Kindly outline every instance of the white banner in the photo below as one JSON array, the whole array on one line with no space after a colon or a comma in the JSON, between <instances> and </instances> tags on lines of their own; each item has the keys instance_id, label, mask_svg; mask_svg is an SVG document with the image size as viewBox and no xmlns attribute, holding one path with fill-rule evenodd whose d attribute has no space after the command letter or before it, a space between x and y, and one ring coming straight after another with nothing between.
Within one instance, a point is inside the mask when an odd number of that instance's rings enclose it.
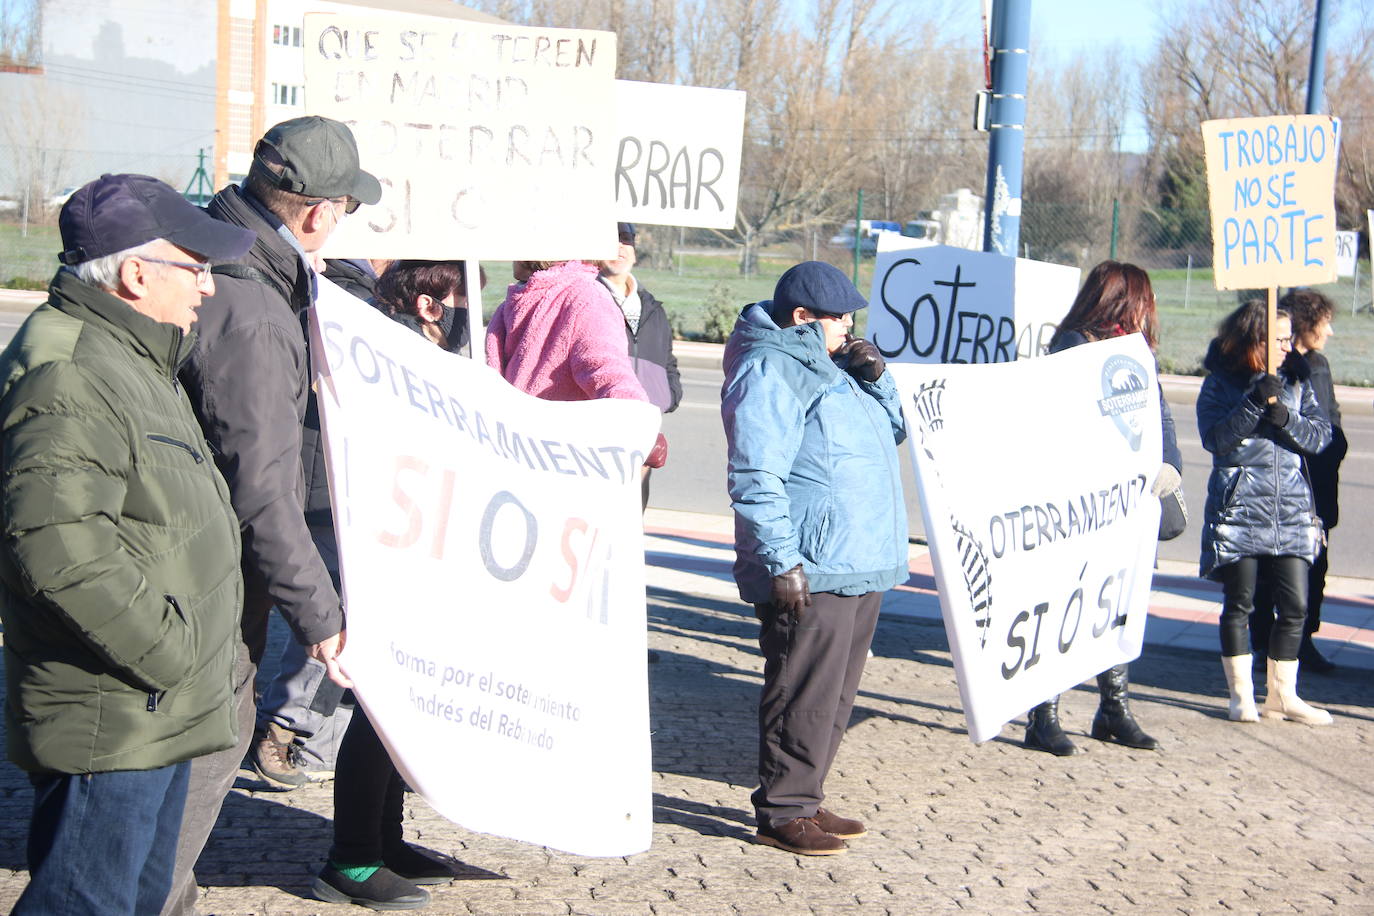
<instances>
[{"instance_id":1,"label":"white banner","mask_svg":"<svg viewBox=\"0 0 1374 916\"><path fill-rule=\"evenodd\" d=\"M620 857L649 848L652 823L640 465L658 430L661 414L649 404L615 399L573 403L541 401L517 391L486 366L445 352L324 280L312 326L317 391L323 417L348 620L348 641L342 661L369 716L405 779L442 815L471 829L587 855Z\"/></svg>"},{"instance_id":2,"label":"white banner","mask_svg":"<svg viewBox=\"0 0 1374 916\"><path fill-rule=\"evenodd\" d=\"M1080 271L1076 268L941 245L892 249L881 245L876 260L866 334L890 362L979 363L1003 362L1042 355L1058 324L1070 307L1077 292Z\"/></svg>"},{"instance_id":3,"label":"white banner","mask_svg":"<svg viewBox=\"0 0 1374 916\"><path fill-rule=\"evenodd\" d=\"M742 91L619 80L615 84L619 144L615 173L616 212L619 219L650 224L729 229L735 226L746 97Z\"/></svg>"},{"instance_id":4,"label":"white banner","mask_svg":"<svg viewBox=\"0 0 1374 916\"><path fill-rule=\"evenodd\" d=\"M1351 277L1355 275L1359 238L1359 234L1357 230L1335 232L1336 240L1335 250L1336 268L1336 274L1340 277Z\"/></svg>"},{"instance_id":5,"label":"white banner","mask_svg":"<svg viewBox=\"0 0 1374 916\"><path fill-rule=\"evenodd\" d=\"M1153 356L1140 334L1076 347L1045 358L986 366L889 364L902 394L924 523L970 736L977 743L996 737L1003 725L1035 705L1141 652L1161 506L1150 490L1162 462L1159 398Z\"/></svg>"},{"instance_id":6,"label":"white banner","mask_svg":"<svg viewBox=\"0 0 1374 916\"><path fill-rule=\"evenodd\" d=\"M614 258L616 253L615 212L610 191L617 147L614 106L615 35L611 32L533 28L418 15L369 12L365 15L306 14L305 19L306 110L349 123L357 136L363 168L377 175L383 184L382 202L345 221L330 239L327 255L333 257L537 260Z\"/></svg>"}]
</instances>

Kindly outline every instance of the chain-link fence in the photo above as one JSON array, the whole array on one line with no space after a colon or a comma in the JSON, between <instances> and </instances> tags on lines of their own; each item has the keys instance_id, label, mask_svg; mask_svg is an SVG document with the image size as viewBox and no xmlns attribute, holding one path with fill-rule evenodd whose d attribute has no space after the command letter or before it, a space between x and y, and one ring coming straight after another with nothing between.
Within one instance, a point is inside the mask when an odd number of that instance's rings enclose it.
<instances>
[{"instance_id":1,"label":"chain-link fence","mask_svg":"<svg viewBox=\"0 0 1374 916\"><path fill-rule=\"evenodd\" d=\"M0 286L15 288L44 288L58 266L57 254L62 250L56 225L59 208L74 189L104 173L129 172L152 175L181 190L188 188L200 162L196 154L174 153L167 154L49 148L0 144Z\"/></svg>"}]
</instances>

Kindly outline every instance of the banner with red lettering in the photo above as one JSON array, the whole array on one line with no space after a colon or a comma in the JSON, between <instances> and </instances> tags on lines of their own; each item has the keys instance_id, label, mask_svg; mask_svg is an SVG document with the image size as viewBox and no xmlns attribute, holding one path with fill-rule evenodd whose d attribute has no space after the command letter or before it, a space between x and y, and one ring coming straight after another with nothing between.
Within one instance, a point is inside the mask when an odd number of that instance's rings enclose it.
<instances>
[{"instance_id":1,"label":"banner with red lettering","mask_svg":"<svg viewBox=\"0 0 1374 916\"><path fill-rule=\"evenodd\" d=\"M647 403L618 400L549 403L523 394L481 363L454 356L324 280L312 321L315 382L324 428L348 623L344 669L404 778L442 815L471 829L592 856L624 856L649 848L652 824L640 468L660 426L660 412Z\"/></svg>"}]
</instances>

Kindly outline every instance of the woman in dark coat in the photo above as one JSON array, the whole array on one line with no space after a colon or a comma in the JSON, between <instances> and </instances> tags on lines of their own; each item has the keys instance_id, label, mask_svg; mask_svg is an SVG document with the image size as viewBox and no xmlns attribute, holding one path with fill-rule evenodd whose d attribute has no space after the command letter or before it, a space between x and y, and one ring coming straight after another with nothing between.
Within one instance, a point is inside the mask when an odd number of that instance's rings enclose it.
<instances>
[{"instance_id":1,"label":"woman in dark coat","mask_svg":"<svg viewBox=\"0 0 1374 916\"><path fill-rule=\"evenodd\" d=\"M1208 371L1196 404L1201 443L1213 456L1202 533L1201 574L1222 582L1221 651L1230 697L1228 715L1233 721L1254 722L1260 718L1254 700L1247 626L1258 581L1267 579L1279 615L1269 639L1267 692L1263 715L1318 725L1331 724L1329 713L1305 704L1296 694L1298 655L1306 613L1308 569L1320 550L1323 533L1305 468L1307 460L1329 446L1331 428L1298 364L1285 362L1278 376L1264 372L1269 335L1264 301L1252 299L1222 321L1203 364ZM1291 348L1291 322L1281 313L1272 332L1285 355Z\"/></svg>"},{"instance_id":2,"label":"woman in dark coat","mask_svg":"<svg viewBox=\"0 0 1374 916\"><path fill-rule=\"evenodd\" d=\"M1333 304L1326 296L1308 287L1289 291L1279 302L1279 309L1289 315L1292 324L1293 350L1288 359L1307 362L1306 370L1315 398L1332 425L1332 442L1325 450L1308 459L1309 478L1318 514L1328 536L1339 520L1338 491L1340 465L1349 447L1342 429L1340 406L1336 399L1330 364L1322 351L1332 334ZM1337 667L1318 652L1312 638L1319 627L1328 563L1329 544L1324 543L1309 571L1307 613L1298 659L1306 672L1328 672ZM1257 589L1250 627L1252 650L1262 657L1267 655L1270 633L1275 618L1273 596L1263 580Z\"/></svg>"},{"instance_id":3,"label":"woman in dark coat","mask_svg":"<svg viewBox=\"0 0 1374 916\"><path fill-rule=\"evenodd\" d=\"M1155 299L1147 272L1134 265L1108 260L1091 269L1067 316L1061 321L1048 349L1053 353L1091 341L1137 333L1143 335L1153 351L1157 344L1157 316ZM1128 701L1128 665L1120 664L1097 675L1101 702L1091 726L1091 737L1142 749L1158 749L1158 742L1142 730L1131 713ZM1058 715L1059 696L1030 710L1024 745L1062 756L1077 753L1077 748L1061 728ZM1161 466L1153 486L1156 497L1180 486L1182 458L1177 443L1173 417L1160 389L1163 448Z\"/></svg>"}]
</instances>

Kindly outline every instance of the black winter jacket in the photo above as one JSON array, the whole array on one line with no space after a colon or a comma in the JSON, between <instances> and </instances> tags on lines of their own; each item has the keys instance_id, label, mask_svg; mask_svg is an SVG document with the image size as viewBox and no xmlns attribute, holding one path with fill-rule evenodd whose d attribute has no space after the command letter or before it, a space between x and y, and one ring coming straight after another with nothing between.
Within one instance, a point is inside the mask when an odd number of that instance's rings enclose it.
<instances>
[{"instance_id":1,"label":"black winter jacket","mask_svg":"<svg viewBox=\"0 0 1374 916\"><path fill-rule=\"evenodd\" d=\"M1214 456L1204 513L1200 569L1203 576L1215 578L1218 569L1247 556L1297 556L1313 562L1321 546L1321 528L1304 468L1307 458L1328 446L1331 436L1330 424L1317 403L1305 372L1306 363L1287 361L1281 371L1285 384L1281 398L1289 413L1282 427L1270 423L1247 393L1263 373L1235 372L1222 364L1214 341L1203 364L1209 371L1197 399L1197 416L1202 445Z\"/></svg>"},{"instance_id":2,"label":"black winter jacket","mask_svg":"<svg viewBox=\"0 0 1374 916\"><path fill-rule=\"evenodd\" d=\"M638 332L632 331L627 320L625 325L629 353L638 373L638 361L647 360L663 367L666 373L672 401L664 412L670 412L676 409L682 398L682 388L676 359L672 351L673 336L670 322L662 303L640 285L638 292L641 302L641 315Z\"/></svg>"},{"instance_id":3,"label":"black winter jacket","mask_svg":"<svg viewBox=\"0 0 1374 916\"><path fill-rule=\"evenodd\" d=\"M1310 369L1310 380L1315 398L1332 425L1332 440L1330 445L1318 454L1310 457L1308 463L1317 511L1327 530L1333 529L1339 522L1338 488L1339 484L1339 468L1348 450L1348 442L1342 428L1340 407L1335 397L1334 384L1329 363L1324 354L1314 350L1304 355Z\"/></svg>"},{"instance_id":4,"label":"black winter jacket","mask_svg":"<svg viewBox=\"0 0 1374 916\"><path fill-rule=\"evenodd\" d=\"M228 487L242 531L245 592L243 635L254 661L260 659L265 643L268 613L274 604L282 612L300 643L310 646L342 631L341 602L311 537L303 511L307 483L302 464L302 431L309 388L309 363L300 313L312 304L312 276L297 252L237 186L226 187L206 208L217 219L257 231L258 239L241 263L261 273L261 280L215 274L216 293L204 299L198 313L198 342L181 376Z\"/></svg>"}]
</instances>

